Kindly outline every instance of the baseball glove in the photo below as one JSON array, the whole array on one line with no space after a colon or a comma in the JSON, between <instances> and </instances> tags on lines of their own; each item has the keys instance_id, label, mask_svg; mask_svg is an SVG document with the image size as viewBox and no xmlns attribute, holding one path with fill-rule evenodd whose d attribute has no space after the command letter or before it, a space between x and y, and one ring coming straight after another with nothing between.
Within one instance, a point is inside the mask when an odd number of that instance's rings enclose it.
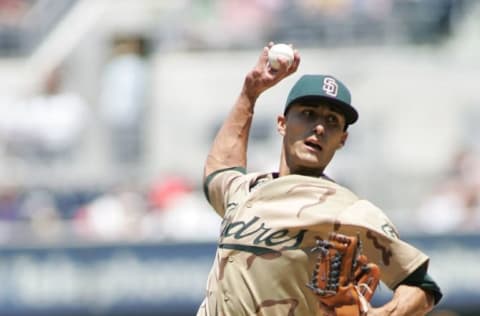
<instances>
[{"instance_id":1,"label":"baseball glove","mask_svg":"<svg viewBox=\"0 0 480 316\"><path fill-rule=\"evenodd\" d=\"M317 262L310 283L306 284L316 295L321 304L330 309L335 309L336 316L345 315L353 316L358 315L365 315L368 310L369 303L379 282L380 276L380 270L377 265L373 263L369 263L367 257L361 254L362 250L362 245L359 237L349 236L336 233L331 233L328 240L318 240L316 247L312 248L312 252L318 252Z\"/></svg>"}]
</instances>

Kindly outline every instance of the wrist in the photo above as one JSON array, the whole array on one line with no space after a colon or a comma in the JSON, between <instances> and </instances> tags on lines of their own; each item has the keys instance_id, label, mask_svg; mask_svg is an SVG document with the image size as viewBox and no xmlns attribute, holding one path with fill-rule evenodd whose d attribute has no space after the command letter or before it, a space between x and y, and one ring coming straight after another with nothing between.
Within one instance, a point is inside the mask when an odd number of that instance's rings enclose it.
<instances>
[{"instance_id":1,"label":"wrist","mask_svg":"<svg viewBox=\"0 0 480 316\"><path fill-rule=\"evenodd\" d=\"M248 92L246 88L243 88L240 94L239 98L240 102L239 103L243 105L244 105L245 108L249 110L249 112L253 113L256 101L259 95L251 93Z\"/></svg>"}]
</instances>

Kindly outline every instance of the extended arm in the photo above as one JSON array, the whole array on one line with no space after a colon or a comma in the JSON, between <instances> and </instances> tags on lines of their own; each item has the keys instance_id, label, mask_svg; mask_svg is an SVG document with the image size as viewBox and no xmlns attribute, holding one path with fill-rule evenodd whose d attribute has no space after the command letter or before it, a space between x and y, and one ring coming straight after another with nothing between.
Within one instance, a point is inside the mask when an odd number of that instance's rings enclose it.
<instances>
[{"instance_id":1,"label":"extended arm","mask_svg":"<svg viewBox=\"0 0 480 316\"><path fill-rule=\"evenodd\" d=\"M426 314L433 309L434 305L440 301L443 295L440 288L427 272L428 265L424 264L418 268L400 283L400 284L395 290L392 300L383 306L371 310L371 313L368 313L369 316L384 315L394 316L403 315L421 316Z\"/></svg>"},{"instance_id":2,"label":"extended arm","mask_svg":"<svg viewBox=\"0 0 480 316\"><path fill-rule=\"evenodd\" d=\"M283 79L297 70L300 60L299 53L295 51L294 61L288 69L286 61L280 60L280 67L278 71L272 71L268 64L268 50L272 43L268 47L264 47L262 52L254 69L249 72L246 77L241 92L228 116L216 136L206 161L204 169L204 179L213 172L222 169L233 167L242 167L246 168L248 138L253 116L255 102L262 92L273 86Z\"/></svg>"},{"instance_id":3,"label":"extended arm","mask_svg":"<svg viewBox=\"0 0 480 316\"><path fill-rule=\"evenodd\" d=\"M369 307L367 313L360 316L423 316L433 309L434 303L434 298L432 294L416 286L400 285L394 292L392 299L384 305L377 308ZM352 315L348 310L337 313L334 309L325 305L320 302L320 307L325 316ZM357 311L355 308L355 316Z\"/></svg>"},{"instance_id":4,"label":"extended arm","mask_svg":"<svg viewBox=\"0 0 480 316\"><path fill-rule=\"evenodd\" d=\"M368 316L421 316L425 315L430 311L431 311L434 305L434 298L432 294L418 287L405 285L400 285L394 292L393 298L388 303L378 308L369 309Z\"/></svg>"}]
</instances>

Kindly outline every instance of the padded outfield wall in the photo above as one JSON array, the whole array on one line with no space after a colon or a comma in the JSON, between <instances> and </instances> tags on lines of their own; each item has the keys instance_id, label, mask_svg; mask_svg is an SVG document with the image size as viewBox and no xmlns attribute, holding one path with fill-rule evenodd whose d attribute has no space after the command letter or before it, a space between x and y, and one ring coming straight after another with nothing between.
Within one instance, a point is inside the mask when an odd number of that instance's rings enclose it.
<instances>
[{"instance_id":1,"label":"padded outfield wall","mask_svg":"<svg viewBox=\"0 0 480 316\"><path fill-rule=\"evenodd\" d=\"M203 297L207 275L213 260L216 245L212 243L182 243L152 244L119 244L90 246L88 245L44 247L20 247L4 248L0 250L0 315L48 315L52 316L71 315L99 315L103 316L138 315L162 315L169 316L194 315ZM445 295L438 309L456 310L465 315L477 315L480 311L480 294L477 286L480 280L480 271L477 266L480 261L480 236L472 235L446 235L442 236L412 236L406 239L431 256L430 273L440 285ZM391 296L391 292L383 283L378 289L374 298L374 305L382 303Z\"/></svg>"}]
</instances>

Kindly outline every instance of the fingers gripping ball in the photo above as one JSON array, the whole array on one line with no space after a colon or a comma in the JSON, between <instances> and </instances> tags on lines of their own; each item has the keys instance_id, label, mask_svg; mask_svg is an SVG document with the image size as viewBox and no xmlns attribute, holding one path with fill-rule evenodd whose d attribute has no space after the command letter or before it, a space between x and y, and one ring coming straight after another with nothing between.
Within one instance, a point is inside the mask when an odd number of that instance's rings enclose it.
<instances>
[{"instance_id":1,"label":"fingers gripping ball","mask_svg":"<svg viewBox=\"0 0 480 316\"><path fill-rule=\"evenodd\" d=\"M362 246L358 237L344 235L336 233L332 233L327 240L318 240L316 247L312 249L312 252L318 252L317 262L312 275L311 282L306 285L316 294L319 301L324 305L330 308L336 308L336 315L363 315L367 313L368 309L368 303L371 299L380 279L380 271L377 265L373 263L369 263L367 257L361 254Z\"/></svg>"},{"instance_id":2,"label":"fingers gripping ball","mask_svg":"<svg viewBox=\"0 0 480 316\"><path fill-rule=\"evenodd\" d=\"M286 44L275 44L269 49L268 56L269 63L272 69L277 70L278 70L280 66L279 59L284 59L287 63L288 67L290 67L293 62L294 58L294 52L291 46Z\"/></svg>"}]
</instances>

